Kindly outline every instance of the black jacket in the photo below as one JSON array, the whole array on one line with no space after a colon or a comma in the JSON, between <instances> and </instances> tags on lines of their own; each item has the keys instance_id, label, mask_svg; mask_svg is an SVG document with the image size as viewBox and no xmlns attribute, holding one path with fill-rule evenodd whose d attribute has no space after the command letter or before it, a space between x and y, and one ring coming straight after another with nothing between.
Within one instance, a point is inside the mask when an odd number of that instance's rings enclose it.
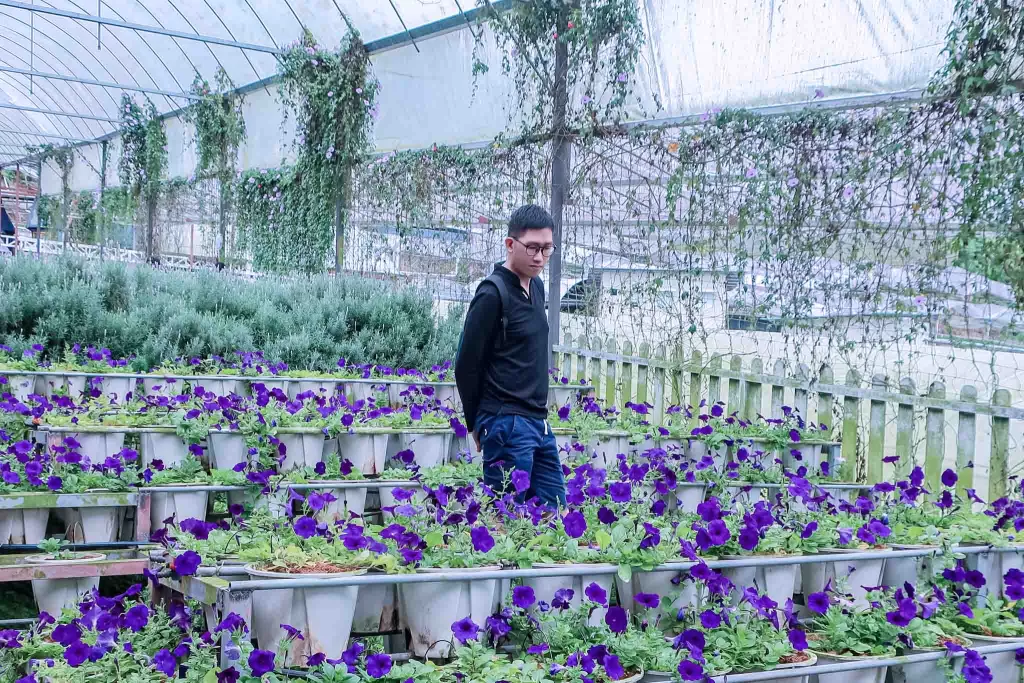
<instances>
[{"instance_id":1,"label":"black jacket","mask_svg":"<svg viewBox=\"0 0 1024 683\"><path fill-rule=\"evenodd\" d=\"M505 313L508 323L504 340L501 333L501 299L495 284L485 281L480 285L469 307L455 363L455 377L464 410L467 429L474 431L478 413L519 415L542 419L547 417L548 379L548 324L546 314L543 282L538 277L531 280L529 298L513 272L499 265L494 271L506 281L510 297L510 310Z\"/></svg>"}]
</instances>

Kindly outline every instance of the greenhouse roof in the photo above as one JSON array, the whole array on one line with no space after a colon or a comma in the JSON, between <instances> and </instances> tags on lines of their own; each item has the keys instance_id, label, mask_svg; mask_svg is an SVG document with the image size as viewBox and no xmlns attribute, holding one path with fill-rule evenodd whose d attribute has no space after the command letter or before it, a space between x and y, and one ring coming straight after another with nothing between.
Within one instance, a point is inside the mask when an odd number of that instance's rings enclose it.
<instances>
[{"instance_id":1,"label":"greenhouse roof","mask_svg":"<svg viewBox=\"0 0 1024 683\"><path fill-rule=\"evenodd\" d=\"M378 148L391 149L487 141L506 127L511 84L496 68L473 84L471 61L474 39L469 30L478 6L476 0L96 0L0 0L0 163L12 161L26 145L94 140L117 131L121 91L146 94L163 114L188 105L188 90L197 72L209 81L221 66L238 87L260 91L277 71L275 55L307 28L325 45L337 44L351 22L374 55L374 70L381 83L381 115L376 132ZM726 106L759 106L907 92L922 88L937 64L954 0L797 0L701 2L690 0L645 0L640 3L647 40L636 77L637 106L628 113L634 118L672 118ZM525 0L489 0L499 10ZM487 41L483 51L495 56L493 41Z\"/></svg>"}]
</instances>

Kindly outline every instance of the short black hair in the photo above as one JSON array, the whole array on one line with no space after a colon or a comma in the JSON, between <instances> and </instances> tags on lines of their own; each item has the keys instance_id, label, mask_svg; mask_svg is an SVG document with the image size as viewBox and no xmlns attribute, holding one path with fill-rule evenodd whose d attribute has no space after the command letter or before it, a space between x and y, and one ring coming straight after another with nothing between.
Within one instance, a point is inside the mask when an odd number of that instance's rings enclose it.
<instances>
[{"instance_id":1,"label":"short black hair","mask_svg":"<svg viewBox=\"0 0 1024 683\"><path fill-rule=\"evenodd\" d=\"M508 237L520 238L527 230L554 229L553 219L547 210L537 205L529 204L520 207L513 212L510 218L508 226Z\"/></svg>"}]
</instances>

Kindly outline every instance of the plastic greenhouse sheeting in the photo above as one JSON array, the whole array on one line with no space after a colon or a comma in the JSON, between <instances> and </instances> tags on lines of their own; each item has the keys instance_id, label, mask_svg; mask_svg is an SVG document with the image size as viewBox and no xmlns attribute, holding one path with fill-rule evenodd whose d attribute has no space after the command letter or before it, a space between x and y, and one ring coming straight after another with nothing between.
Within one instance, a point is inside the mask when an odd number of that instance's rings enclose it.
<instances>
[{"instance_id":1,"label":"plastic greenhouse sheeting","mask_svg":"<svg viewBox=\"0 0 1024 683\"><path fill-rule=\"evenodd\" d=\"M954 0L640 0L647 38L634 86L641 104L629 112L632 118L672 118L729 106L749 107L918 90L924 86L938 63ZM0 36L5 44L0 63L0 104L98 117L109 121L0 108L0 129L24 133L0 132L0 145L37 144L47 140L26 134L39 133L90 140L117 130L119 89L45 78L10 71L34 71L130 85L175 93L186 93L197 71L210 80L221 65L238 87L258 82L276 73L273 53L154 34L39 12L31 20L27 2L0 0ZM384 150L487 141L507 127L511 88L490 40L482 52L492 71L481 77L474 97L471 71L473 39L463 20L458 29L373 55L374 72L381 81L380 116L374 129L378 148ZM335 0L99 0L99 15L107 19L275 49L294 41L307 26L323 44L336 44L346 29L342 10L367 42L404 33L402 20L409 29L445 19L460 19L457 0L392 0ZM290 132L282 129L274 86L251 88L246 105L249 140L240 154L242 167L279 165L287 157ZM189 176L193 162L190 138L169 121L170 175ZM95 16L97 5L69 0L53 0L42 7ZM187 98L148 94L160 111L169 113L188 104ZM94 171L76 163L74 190L98 186ZM463 10L474 9L474 0L460 0ZM44 176L44 192L52 191L52 179ZM19 155L11 153L0 160L8 163Z\"/></svg>"}]
</instances>

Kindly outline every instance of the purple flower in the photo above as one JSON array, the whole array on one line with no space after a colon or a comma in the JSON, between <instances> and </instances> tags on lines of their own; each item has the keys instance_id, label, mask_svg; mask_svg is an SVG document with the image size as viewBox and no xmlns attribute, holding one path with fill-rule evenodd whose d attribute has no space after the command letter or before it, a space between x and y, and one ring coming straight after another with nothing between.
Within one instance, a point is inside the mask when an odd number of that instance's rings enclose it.
<instances>
[{"instance_id":1,"label":"purple flower","mask_svg":"<svg viewBox=\"0 0 1024 683\"><path fill-rule=\"evenodd\" d=\"M808 649L808 645L805 633L799 629L791 629L788 633L788 639L794 650L801 651Z\"/></svg>"},{"instance_id":2,"label":"purple flower","mask_svg":"<svg viewBox=\"0 0 1024 683\"><path fill-rule=\"evenodd\" d=\"M534 590L528 586L518 586L513 589L513 604L517 607L524 609L531 607L536 601Z\"/></svg>"},{"instance_id":3,"label":"purple flower","mask_svg":"<svg viewBox=\"0 0 1024 683\"><path fill-rule=\"evenodd\" d=\"M529 473L518 469L513 471L510 476L510 480L514 487L517 494L523 494L530 488L530 477Z\"/></svg>"},{"instance_id":4,"label":"purple flower","mask_svg":"<svg viewBox=\"0 0 1024 683\"><path fill-rule=\"evenodd\" d=\"M609 678L614 681L619 680L625 677L625 671L617 656L609 654L604 659L602 664Z\"/></svg>"},{"instance_id":5,"label":"purple flower","mask_svg":"<svg viewBox=\"0 0 1024 683\"><path fill-rule=\"evenodd\" d=\"M167 648L160 650L153 655L152 662L155 668L169 677L173 677L176 673L177 669L177 661Z\"/></svg>"},{"instance_id":6,"label":"purple flower","mask_svg":"<svg viewBox=\"0 0 1024 683\"><path fill-rule=\"evenodd\" d=\"M201 558L199 554L191 550L188 550L178 555L172 560L171 565L172 570L180 576L191 576L195 574L201 562Z\"/></svg>"},{"instance_id":7,"label":"purple flower","mask_svg":"<svg viewBox=\"0 0 1024 683\"><path fill-rule=\"evenodd\" d=\"M47 486L49 490L54 491L59 491L62 487L62 479L57 476L49 476L47 480Z\"/></svg>"},{"instance_id":8,"label":"purple flower","mask_svg":"<svg viewBox=\"0 0 1024 683\"><path fill-rule=\"evenodd\" d=\"M566 534L572 538L578 539L583 535L587 528L586 520L581 512L575 510L566 514L563 518L563 524Z\"/></svg>"},{"instance_id":9,"label":"purple flower","mask_svg":"<svg viewBox=\"0 0 1024 683\"><path fill-rule=\"evenodd\" d=\"M568 609L574 596L574 590L566 588L556 590L556 591L552 601L552 607L556 609Z\"/></svg>"},{"instance_id":10,"label":"purple flower","mask_svg":"<svg viewBox=\"0 0 1024 683\"><path fill-rule=\"evenodd\" d=\"M605 617L605 623L613 633L622 633L626 630L628 618L624 608L617 606L608 607Z\"/></svg>"},{"instance_id":11,"label":"purple flower","mask_svg":"<svg viewBox=\"0 0 1024 683\"><path fill-rule=\"evenodd\" d=\"M599 585L593 582L587 586L584 592L588 600L589 600L600 605L607 605L607 592Z\"/></svg>"},{"instance_id":12,"label":"purple flower","mask_svg":"<svg viewBox=\"0 0 1024 683\"><path fill-rule=\"evenodd\" d=\"M77 640L65 649L64 654L65 660L69 666L76 668L87 660L91 652L90 646L80 640Z\"/></svg>"},{"instance_id":13,"label":"purple flower","mask_svg":"<svg viewBox=\"0 0 1024 683\"><path fill-rule=\"evenodd\" d=\"M946 469L941 476L941 481L944 487L951 487L955 486L958 480L958 477L955 471L951 469Z\"/></svg>"},{"instance_id":14,"label":"purple flower","mask_svg":"<svg viewBox=\"0 0 1024 683\"><path fill-rule=\"evenodd\" d=\"M612 524L619 518L608 508L603 506L598 509L597 516L599 521L603 524Z\"/></svg>"},{"instance_id":15,"label":"purple flower","mask_svg":"<svg viewBox=\"0 0 1024 683\"><path fill-rule=\"evenodd\" d=\"M247 629L244 619L239 615L237 613L231 612L214 628L214 633L219 633L223 631L232 632L239 629Z\"/></svg>"},{"instance_id":16,"label":"purple flower","mask_svg":"<svg viewBox=\"0 0 1024 683\"><path fill-rule=\"evenodd\" d=\"M62 624L56 626L51 633L51 639L66 647L81 639L81 632L78 626L74 623Z\"/></svg>"},{"instance_id":17,"label":"purple flower","mask_svg":"<svg viewBox=\"0 0 1024 683\"><path fill-rule=\"evenodd\" d=\"M302 516L297 519L293 525L293 529L297 536L308 539L316 534L316 520L308 516Z\"/></svg>"},{"instance_id":18,"label":"purple flower","mask_svg":"<svg viewBox=\"0 0 1024 683\"><path fill-rule=\"evenodd\" d=\"M721 616L717 613L711 610L706 610L700 614L701 625L704 629L709 630L719 627L721 623Z\"/></svg>"},{"instance_id":19,"label":"purple flower","mask_svg":"<svg viewBox=\"0 0 1024 683\"><path fill-rule=\"evenodd\" d=\"M696 662L689 659L686 659L681 661L677 668L677 671L683 681L701 681L705 678L702 666Z\"/></svg>"},{"instance_id":20,"label":"purple flower","mask_svg":"<svg viewBox=\"0 0 1024 683\"><path fill-rule=\"evenodd\" d=\"M634 599L636 603L648 609L654 609L660 606L660 596L657 594L640 592L640 593L635 594Z\"/></svg>"},{"instance_id":21,"label":"purple flower","mask_svg":"<svg viewBox=\"0 0 1024 683\"><path fill-rule=\"evenodd\" d=\"M540 643L542 644L532 645L527 649L527 653L531 655L539 655L544 653L549 650L549 645L546 643Z\"/></svg>"},{"instance_id":22,"label":"purple flower","mask_svg":"<svg viewBox=\"0 0 1024 683\"><path fill-rule=\"evenodd\" d=\"M707 530L712 546L722 545L727 542L731 536L727 527L724 521L718 519L709 523Z\"/></svg>"},{"instance_id":23,"label":"purple flower","mask_svg":"<svg viewBox=\"0 0 1024 683\"><path fill-rule=\"evenodd\" d=\"M480 628L469 616L452 624L452 631L455 637L459 642L464 644L471 640L476 640L479 634Z\"/></svg>"},{"instance_id":24,"label":"purple flower","mask_svg":"<svg viewBox=\"0 0 1024 683\"><path fill-rule=\"evenodd\" d=\"M257 677L260 677L274 669L275 659L275 653L265 650L253 650L248 657L248 664L253 675Z\"/></svg>"},{"instance_id":25,"label":"purple flower","mask_svg":"<svg viewBox=\"0 0 1024 683\"><path fill-rule=\"evenodd\" d=\"M237 683L240 677L239 672L232 666L222 671L217 673L217 683Z\"/></svg>"},{"instance_id":26,"label":"purple flower","mask_svg":"<svg viewBox=\"0 0 1024 683\"><path fill-rule=\"evenodd\" d=\"M823 592L817 592L809 595L807 599L807 606L810 611L822 614L826 613L829 608L829 599L827 594Z\"/></svg>"},{"instance_id":27,"label":"purple flower","mask_svg":"<svg viewBox=\"0 0 1024 683\"><path fill-rule=\"evenodd\" d=\"M368 674L373 678L380 678L388 674L392 668L392 658L387 654L379 653L368 656L366 662L366 669Z\"/></svg>"},{"instance_id":28,"label":"purple flower","mask_svg":"<svg viewBox=\"0 0 1024 683\"><path fill-rule=\"evenodd\" d=\"M790 440L793 442L801 442L800 432L796 429L791 429L789 433Z\"/></svg>"},{"instance_id":29,"label":"purple flower","mask_svg":"<svg viewBox=\"0 0 1024 683\"><path fill-rule=\"evenodd\" d=\"M147 625L149 616L149 611L146 605L138 604L129 609L125 615L125 624L132 632L138 632Z\"/></svg>"},{"instance_id":30,"label":"purple flower","mask_svg":"<svg viewBox=\"0 0 1024 683\"><path fill-rule=\"evenodd\" d=\"M618 503L625 503L631 501L631 485L627 482L615 482L609 485L609 491L612 501Z\"/></svg>"},{"instance_id":31,"label":"purple flower","mask_svg":"<svg viewBox=\"0 0 1024 683\"><path fill-rule=\"evenodd\" d=\"M290 625L286 624L280 624L280 627L286 631L288 635L288 638L301 640L305 640L300 630Z\"/></svg>"},{"instance_id":32,"label":"purple flower","mask_svg":"<svg viewBox=\"0 0 1024 683\"><path fill-rule=\"evenodd\" d=\"M806 525L801 533L801 539L807 539L818 529L818 524L815 520Z\"/></svg>"},{"instance_id":33,"label":"purple flower","mask_svg":"<svg viewBox=\"0 0 1024 683\"><path fill-rule=\"evenodd\" d=\"M495 546L495 541L485 526L476 526L471 531L471 538L473 547L477 552L486 553L490 551Z\"/></svg>"}]
</instances>

